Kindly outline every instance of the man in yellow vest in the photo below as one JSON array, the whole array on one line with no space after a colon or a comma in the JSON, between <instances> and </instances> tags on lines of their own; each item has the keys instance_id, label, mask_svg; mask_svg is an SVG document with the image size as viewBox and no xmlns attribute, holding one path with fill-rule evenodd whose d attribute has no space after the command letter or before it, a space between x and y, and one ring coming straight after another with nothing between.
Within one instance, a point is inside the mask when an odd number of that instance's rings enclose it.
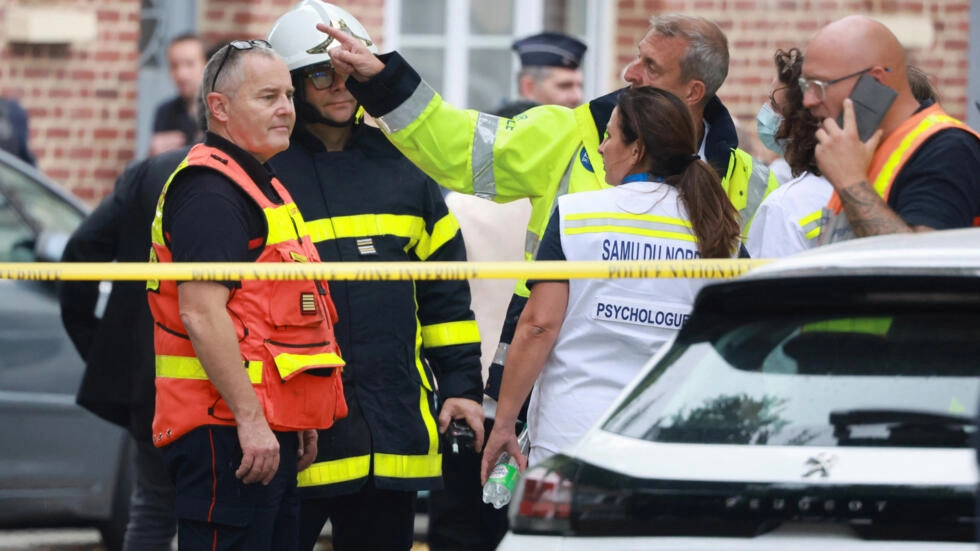
<instances>
[{"instance_id":1,"label":"man in yellow vest","mask_svg":"<svg viewBox=\"0 0 980 551\"><path fill-rule=\"evenodd\" d=\"M347 87L379 124L387 136L407 157L445 188L504 203L528 197L533 209L525 241L525 257L532 260L558 195L605 188L603 164L597 150L619 91L597 98L574 109L545 104L508 119L448 105L396 51L376 57L362 44L341 31L320 26L331 37L323 46L338 49L332 58L339 70L352 74ZM631 86L655 86L671 92L687 104L695 121L700 156L708 161L722 177L722 185L744 221L748 221L766 193L777 185L767 168L754 163L749 155L738 148L733 121L716 94L727 76L729 61L727 38L718 26L705 18L680 14L663 14L652 19L649 33L639 42L637 57L625 70L625 78ZM514 293L526 299L528 292L522 281ZM516 321L510 313L521 311L512 304L507 322Z\"/></svg>"},{"instance_id":2,"label":"man in yellow vest","mask_svg":"<svg viewBox=\"0 0 980 551\"><path fill-rule=\"evenodd\" d=\"M828 25L819 31L809 43L802 70L801 85L804 91L804 104L823 124L816 134L819 143L815 152L819 168L836 189L822 219L821 245L855 237L967 227L980 223L980 136L957 120L945 113L939 105L929 100L920 103L914 96L908 81L905 53L898 39L881 23L864 16L849 16ZM866 73L898 94L884 116L878 130L863 144L858 136L853 102L848 98L860 76ZM843 128L835 122L843 111Z\"/></svg>"},{"instance_id":3,"label":"man in yellow vest","mask_svg":"<svg viewBox=\"0 0 980 551\"><path fill-rule=\"evenodd\" d=\"M604 188L605 169L597 150L620 90L590 101L574 109L556 105L542 105L510 118L456 108L444 101L397 52L375 57L366 47L342 32L318 27L332 38L324 47L337 48L331 57L339 71L352 75L346 86L373 117L393 144L440 185L454 191L506 203L526 198L531 200L532 210L525 241L525 258L533 259L556 201L561 195ZM705 18L680 14L663 14L652 19L650 30L637 46L637 57L625 70L625 78L631 86L654 86L668 90L685 102L695 122L699 156L709 162L723 179L722 186L746 222L775 182L764 165L754 164L750 155L738 149L734 123L716 94L728 74L729 58L727 38L718 26ZM487 385L487 416L492 416L507 349L529 292L523 281L518 284L508 310ZM459 542L459 549L494 549L497 541ZM430 541L434 550L453 548L440 542Z\"/></svg>"}]
</instances>

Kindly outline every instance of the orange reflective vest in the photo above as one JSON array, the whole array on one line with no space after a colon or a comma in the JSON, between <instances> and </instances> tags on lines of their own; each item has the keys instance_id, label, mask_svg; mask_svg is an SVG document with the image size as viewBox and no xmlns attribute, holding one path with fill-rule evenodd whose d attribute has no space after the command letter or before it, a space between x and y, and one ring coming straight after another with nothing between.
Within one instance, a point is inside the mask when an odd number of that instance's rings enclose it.
<instances>
[{"instance_id":1,"label":"orange reflective vest","mask_svg":"<svg viewBox=\"0 0 980 551\"><path fill-rule=\"evenodd\" d=\"M868 170L868 176L879 196L887 202L892 184L906 162L911 158L921 145L938 132L950 128L957 128L969 132L980 139L980 135L960 121L950 116L936 103L917 113L905 121L885 138L876 150ZM823 215L820 243L825 244L844 240L850 237L850 226L846 222L846 217L842 212L843 206L838 194L835 190ZM973 226L980 226L980 219L975 219Z\"/></svg>"},{"instance_id":2,"label":"orange reflective vest","mask_svg":"<svg viewBox=\"0 0 980 551\"><path fill-rule=\"evenodd\" d=\"M340 372L344 364L333 334L336 313L326 283L322 281L245 281L230 296L227 307L239 340L243 369L247 372L271 428L277 432L330 427L334 420L347 415ZM179 313L177 285L174 281L152 280L147 283L149 303L155 321L156 385L156 407L153 425L153 442L159 447L169 444L192 429L206 425L236 425L232 413L208 377L196 355ZM240 186L262 208L269 230L257 262L318 262L319 258L299 211L284 187L273 177L272 184L284 203L271 202L235 161L219 149L199 144L193 148L165 185L159 201L151 230L152 240L151 261L173 262L162 226L162 211L167 192L175 175L189 166L206 167L218 171Z\"/></svg>"}]
</instances>

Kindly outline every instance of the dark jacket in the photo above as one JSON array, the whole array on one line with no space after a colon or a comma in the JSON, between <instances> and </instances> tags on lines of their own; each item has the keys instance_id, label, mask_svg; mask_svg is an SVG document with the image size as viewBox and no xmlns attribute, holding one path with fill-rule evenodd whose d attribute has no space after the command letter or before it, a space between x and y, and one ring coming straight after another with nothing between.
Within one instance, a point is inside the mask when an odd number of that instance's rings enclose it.
<instances>
[{"instance_id":1,"label":"dark jacket","mask_svg":"<svg viewBox=\"0 0 980 551\"><path fill-rule=\"evenodd\" d=\"M371 475L379 488L409 491L441 487L441 457L436 422L436 384L440 401L453 396L482 400L479 334L470 304L469 284L465 281L404 281L330 281L330 292L340 316L334 332L347 365L342 373L350 414L320 435L318 461L299 476L303 496L344 494L358 490ZM270 159L270 165L299 206L323 262L440 261L466 260L463 239L456 220L448 211L438 186L401 155L375 128L356 124L351 141L343 152L327 152L320 141L299 127L294 132L290 149Z\"/></svg>"},{"instance_id":2,"label":"dark jacket","mask_svg":"<svg viewBox=\"0 0 980 551\"><path fill-rule=\"evenodd\" d=\"M146 298L146 283L142 281L115 281L100 320L95 311L99 297L99 282L67 281L61 285L60 298L63 325L87 365L76 399L79 404L102 418L127 428L136 440L150 441L154 399L154 380L153 323ZM115 188L74 232L66 246L62 260L66 262L144 262L148 260L150 248L150 228L161 189L186 154L187 147L159 155L130 165L117 180Z\"/></svg>"}]
</instances>

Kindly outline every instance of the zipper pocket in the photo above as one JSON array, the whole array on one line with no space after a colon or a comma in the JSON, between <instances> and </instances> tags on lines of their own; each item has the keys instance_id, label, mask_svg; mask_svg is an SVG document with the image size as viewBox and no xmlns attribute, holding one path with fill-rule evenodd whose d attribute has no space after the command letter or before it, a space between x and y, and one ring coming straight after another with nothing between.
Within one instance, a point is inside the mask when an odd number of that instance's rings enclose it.
<instances>
[{"instance_id":1,"label":"zipper pocket","mask_svg":"<svg viewBox=\"0 0 980 551\"><path fill-rule=\"evenodd\" d=\"M306 348L315 347L328 346L332 343L329 341L324 341L312 343L297 344L293 343L286 343L269 339L265 339L264 342L270 344L287 348Z\"/></svg>"}]
</instances>

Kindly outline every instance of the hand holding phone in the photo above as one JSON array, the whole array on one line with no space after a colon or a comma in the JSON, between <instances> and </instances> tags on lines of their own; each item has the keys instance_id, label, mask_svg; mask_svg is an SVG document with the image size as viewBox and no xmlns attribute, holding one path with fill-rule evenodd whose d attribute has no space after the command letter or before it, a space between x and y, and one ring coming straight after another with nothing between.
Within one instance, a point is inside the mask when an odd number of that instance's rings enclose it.
<instances>
[{"instance_id":1,"label":"hand holding phone","mask_svg":"<svg viewBox=\"0 0 980 551\"><path fill-rule=\"evenodd\" d=\"M468 425L464 419L453 419L450 424L445 436L447 439L451 450L454 455L458 455L463 451L475 452L475 433L472 428Z\"/></svg>"},{"instance_id":2,"label":"hand holding phone","mask_svg":"<svg viewBox=\"0 0 980 551\"><path fill-rule=\"evenodd\" d=\"M861 141L866 142L880 126L882 120L896 98L898 94L893 89L882 84L870 74L865 73L859 79L849 97L853 103L858 134ZM843 129L843 109L837 119L837 125Z\"/></svg>"}]
</instances>

